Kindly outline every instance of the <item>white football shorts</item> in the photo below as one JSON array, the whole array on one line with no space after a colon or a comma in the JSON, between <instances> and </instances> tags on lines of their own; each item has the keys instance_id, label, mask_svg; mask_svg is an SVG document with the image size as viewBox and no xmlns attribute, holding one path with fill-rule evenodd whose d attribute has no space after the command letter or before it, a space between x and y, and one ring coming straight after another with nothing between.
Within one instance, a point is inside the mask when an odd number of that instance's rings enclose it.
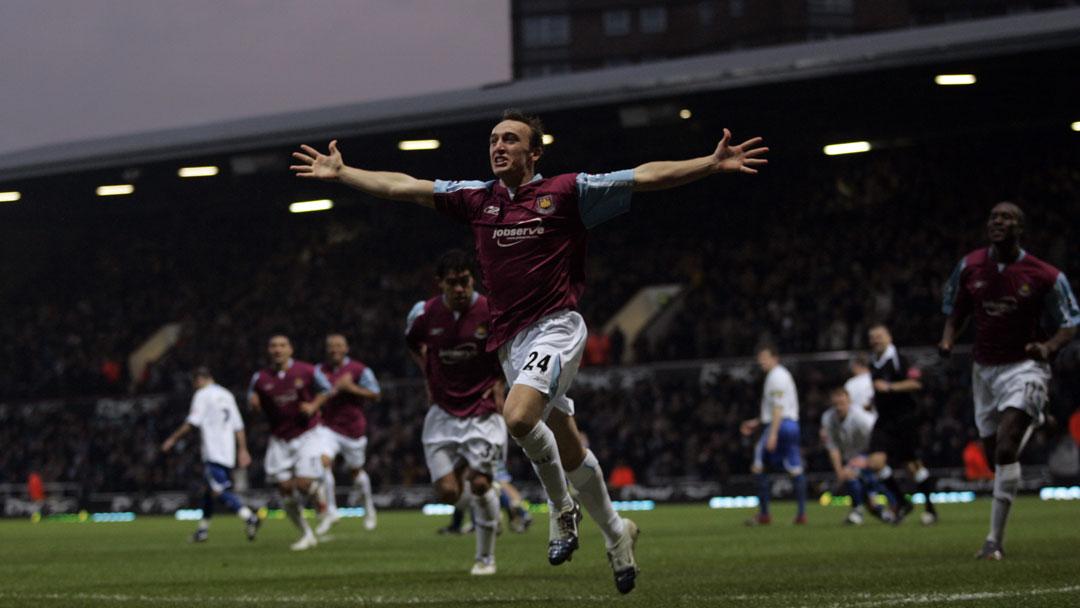
<instances>
[{"instance_id":1,"label":"white football shorts","mask_svg":"<svg viewBox=\"0 0 1080 608\"><path fill-rule=\"evenodd\" d=\"M341 454L348 468L354 470L363 468L366 462L366 449L368 441L366 436L354 438L341 434L325 426L321 425L317 427L320 432L323 444L323 454L328 455L332 461L339 454Z\"/></svg>"},{"instance_id":2,"label":"white football shorts","mask_svg":"<svg viewBox=\"0 0 1080 608\"><path fill-rule=\"evenodd\" d=\"M980 437L988 437L996 434L1001 412L1008 408L1014 408L1026 412L1037 425L1042 423L1044 410L1048 399L1048 388L1051 374L1049 364L1032 360L1026 360L1010 364L986 366L975 363L973 367L972 385L975 408L975 420Z\"/></svg>"},{"instance_id":3,"label":"white football shorts","mask_svg":"<svg viewBox=\"0 0 1080 608\"><path fill-rule=\"evenodd\" d=\"M505 457L508 438L507 428L503 417L495 412L481 416L461 417L454 416L434 404L429 409L424 422L422 438L426 461L433 482L451 473L463 461L471 469L494 479L499 465Z\"/></svg>"},{"instance_id":4,"label":"white football shorts","mask_svg":"<svg viewBox=\"0 0 1080 608\"><path fill-rule=\"evenodd\" d=\"M324 474L321 459L323 452L323 442L319 427L315 427L288 441L274 436L270 436L264 462L264 468L268 479L276 483L286 481L295 477L300 478L318 479Z\"/></svg>"},{"instance_id":5,"label":"white football shorts","mask_svg":"<svg viewBox=\"0 0 1080 608\"><path fill-rule=\"evenodd\" d=\"M570 416L574 416L574 401L565 395L577 374L587 337L587 328L581 315L574 311L563 310L544 317L516 334L513 339L500 347L499 358L509 385L522 384L533 388L547 396L548 402L543 416L545 420L553 407Z\"/></svg>"}]
</instances>

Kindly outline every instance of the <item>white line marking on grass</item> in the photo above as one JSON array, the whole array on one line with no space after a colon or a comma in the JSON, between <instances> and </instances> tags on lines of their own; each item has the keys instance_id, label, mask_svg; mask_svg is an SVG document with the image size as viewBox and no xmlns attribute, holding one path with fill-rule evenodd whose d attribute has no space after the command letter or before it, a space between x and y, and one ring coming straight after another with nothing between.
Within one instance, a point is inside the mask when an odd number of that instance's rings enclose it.
<instances>
[{"instance_id":1,"label":"white line marking on grass","mask_svg":"<svg viewBox=\"0 0 1080 608\"><path fill-rule=\"evenodd\" d=\"M877 596L870 594L860 594L857 601L848 600L829 604L827 608L871 608L881 606L893 606L950 603L972 602L981 600L1015 598L1080 592L1080 586L1068 586L1056 588L1003 591L936 593L888 594ZM813 608L825 608L820 604L815 604Z\"/></svg>"}]
</instances>

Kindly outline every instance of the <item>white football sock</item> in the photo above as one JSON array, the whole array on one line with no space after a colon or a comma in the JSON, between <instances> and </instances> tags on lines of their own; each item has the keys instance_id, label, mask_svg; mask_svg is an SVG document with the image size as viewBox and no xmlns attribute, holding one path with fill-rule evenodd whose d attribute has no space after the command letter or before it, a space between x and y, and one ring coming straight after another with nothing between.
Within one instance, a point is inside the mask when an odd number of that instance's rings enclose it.
<instances>
[{"instance_id":1,"label":"white football sock","mask_svg":"<svg viewBox=\"0 0 1080 608\"><path fill-rule=\"evenodd\" d=\"M1002 544L1007 520L1011 506L1017 494L1019 484L1021 477L1021 466L1019 462L996 466L991 514L991 525L987 540L995 542L1000 546Z\"/></svg>"},{"instance_id":2,"label":"white football sock","mask_svg":"<svg viewBox=\"0 0 1080 608\"><path fill-rule=\"evenodd\" d=\"M356 478L356 483L360 491L363 506L366 513L374 513L374 507L372 497L372 490L370 477L365 470L361 470Z\"/></svg>"},{"instance_id":3,"label":"white football sock","mask_svg":"<svg viewBox=\"0 0 1080 608\"><path fill-rule=\"evenodd\" d=\"M295 491L289 496L284 497L283 504L283 509L290 520L305 536L313 533L309 525L303 516L301 504L302 500L301 495L299 491Z\"/></svg>"},{"instance_id":4,"label":"white football sock","mask_svg":"<svg viewBox=\"0 0 1080 608\"><path fill-rule=\"evenodd\" d=\"M608 549L612 548L622 536L624 529L623 521L614 508L606 487L601 468L595 456L591 451L587 449L585 459L578 468L566 474L578 492L578 499L592 518L601 529Z\"/></svg>"},{"instance_id":5,"label":"white football sock","mask_svg":"<svg viewBox=\"0 0 1080 608\"><path fill-rule=\"evenodd\" d=\"M563 472L554 435L545 423L539 422L529 433L522 437L515 439L531 462L550 500L558 510L569 509L573 503L568 491L566 479Z\"/></svg>"},{"instance_id":6,"label":"white football sock","mask_svg":"<svg viewBox=\"0 0 1080 608\"><path fill-rule=\"evenodd\" d=\"M336 492L336 481L332 467L328 467L324 470L323 481L325 490L326 510L326 515L333 515L337 513Z\"/></svg>"},{"instance_id":7,"label":"white football sock","mask_svg":"<svg viewBox=\"0 0 1080 608\"><path fill-rule=\"evenodd\" d=\"M473 518L476 537L476 560L494 556L497 524L500 516L498 496L492 487L482 495L478 496L473 495L472 500Z\"/></svg>"}]
</instances>

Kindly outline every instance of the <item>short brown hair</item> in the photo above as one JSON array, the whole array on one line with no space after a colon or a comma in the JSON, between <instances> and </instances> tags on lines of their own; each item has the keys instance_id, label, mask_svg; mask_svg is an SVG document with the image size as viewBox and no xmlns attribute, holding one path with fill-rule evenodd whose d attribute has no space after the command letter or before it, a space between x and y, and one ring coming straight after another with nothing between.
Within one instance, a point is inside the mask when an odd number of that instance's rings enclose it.
<instances>
[{"instance_id":1,"label":"short brown hair","mask_svg":"<svg viewBox=\"0 0 1080 608\"><path fill-rule=\"evenodd\" d=\"M530 148L535 149L543 149L543 141L544 129L543 124L537 116L527 113L515 108L508 108L503 111L502 116L502 120L509 120L523 123L530 127L531 132L530 141Z\"/></svg>"},{"instance_id":2,"label":"short brown hair","mask_svg":"<svg viewBox=\"0 0 1080 608\"><path fill-rule=\"evenodd\" d=\"M442 279L446 277L449 272L460 273L468 272L472 275L472 261L469 255L460 249L450 249L442 255L437 263L436 270L436 277Z\"/></svg>"}]
</instances>

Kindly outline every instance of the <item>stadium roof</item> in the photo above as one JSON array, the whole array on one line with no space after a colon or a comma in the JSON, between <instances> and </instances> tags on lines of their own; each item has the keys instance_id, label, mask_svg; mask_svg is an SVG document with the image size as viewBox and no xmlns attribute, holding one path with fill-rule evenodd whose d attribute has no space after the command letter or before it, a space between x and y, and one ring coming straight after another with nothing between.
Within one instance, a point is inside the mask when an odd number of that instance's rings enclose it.
<instances>
[{"instance_id":1,"label":"stadium roof","mask_svg":"<svg viewBox=\"0 0 1080 608\"><path fill-rule=\"evenodd\" d=\"M736 88L897 67L999 56L1017 52L1072 47L1080 40L1080 7L892 31L825 41L761 48L512 82L480 88L358 104L42 147L0 155L0 180L28 178L127 164L152 162L203 154L230 153L295 142L300 139L356 136L460 123L489 117L505 107L519 106L540 112Z\"/></svg>"}]
</instances>

